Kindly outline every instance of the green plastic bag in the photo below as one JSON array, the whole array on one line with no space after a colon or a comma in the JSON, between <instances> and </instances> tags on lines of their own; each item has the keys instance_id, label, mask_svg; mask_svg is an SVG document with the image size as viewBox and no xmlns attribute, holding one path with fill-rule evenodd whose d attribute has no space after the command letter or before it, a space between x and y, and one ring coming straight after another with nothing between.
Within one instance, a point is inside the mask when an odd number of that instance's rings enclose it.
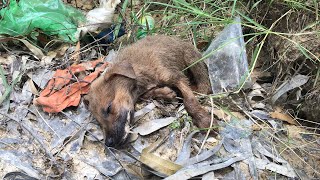
<instances>
[{"instance_id":1,"label":"green plastic bag","mask_svg":"<svg viewBox=\"0 0 320 180\"><path fill-rule=\"evenodd\" d=\"M56 36L63 41L73 43L78 41L78 38L76 34L77 30L78 24L85 21L85 17L82 12L70 6L65 5L61 0L21 0L18 2L15 0L11 0L7 7L0 10L0 35L21 36L28 35L38 29L44 33L49 36Z\"/></svg>"}]
</instances>

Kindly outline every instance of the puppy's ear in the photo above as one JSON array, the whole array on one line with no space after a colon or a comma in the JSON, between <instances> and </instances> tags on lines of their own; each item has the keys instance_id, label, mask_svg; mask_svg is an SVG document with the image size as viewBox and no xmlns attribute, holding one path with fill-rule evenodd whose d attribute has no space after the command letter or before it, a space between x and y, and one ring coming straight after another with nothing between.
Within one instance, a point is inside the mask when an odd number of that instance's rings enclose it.
<instances>
[{"instance_id":1,"label":"puppy's ear","mask_svg":"<svg viewBox=\"0 0 320 180\"><path fill-rule=\"evenodd\" d=\"M121 75L132 79L136 79L136 75L132 66L130 63L116 63L118 64L114 64L110 69L110 70L105 73L104 78L106 81L112 77L112 76L117 75Z\"/></svg>"}]
</instances>

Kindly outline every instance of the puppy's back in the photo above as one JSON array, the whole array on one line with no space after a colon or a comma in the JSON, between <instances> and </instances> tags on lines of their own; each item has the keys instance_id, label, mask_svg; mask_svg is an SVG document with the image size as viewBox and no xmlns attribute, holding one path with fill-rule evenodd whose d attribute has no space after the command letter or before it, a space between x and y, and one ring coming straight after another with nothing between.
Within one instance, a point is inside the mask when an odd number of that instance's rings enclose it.
<instances>
[{"instance_id":1,"label":"puppy's back","mask_svg":"<svg viewBox=\"0 0 320 180\"><path fill-rule=\"evenodd\" d=\"M120 51L118 58L119 61L127 61L133 64L137 64L143 66L154 66L152 67L160 66L164 66L169 68L173 68L177 70L181 70L188 66L190 62L186 62L185 58L186 54L194 53L197 57L201 58L201 54L194 48L192 44L181 40L177 38L163 35L158 35L154 36L148 36L125 48Z\"/></svg>"}]
</instances>

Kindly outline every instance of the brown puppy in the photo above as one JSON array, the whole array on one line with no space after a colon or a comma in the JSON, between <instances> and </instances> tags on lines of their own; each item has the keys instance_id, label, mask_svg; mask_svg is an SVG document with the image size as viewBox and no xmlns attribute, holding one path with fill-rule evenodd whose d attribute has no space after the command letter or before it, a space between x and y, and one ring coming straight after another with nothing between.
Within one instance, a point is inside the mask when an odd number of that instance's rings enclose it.
<instances>
[{"instance_id":1,"label":"brown puppy","mask_svg":"<svg viewBox=\"0 0 320 180\"><path fill-rule=\"evenodd\" d=\"M99 121L105 134L105 142L107 146L117 146L125 143L128 136L128 132L129 124L134 112L134 107L139 97L143 95L151 97L173 98L177 95L171 89L178 89L183 97L183 101L186 109L193 119L195 124L201 128L209 128L211 119L209 113L204 110L194 95L189 85L189 82L195 86L197 92L208 94L210 91L210 87L208 73L204 62L200 62L183 72L184 69L197 60L201 59L201 54L194 48L192 44L184 42L176 38L160 35L158 36L149 36L121 50L118 55L114 63L105 75L100 77L92 83L89 94L85 97L85 101L88 105L89 109L97 120ZM188 81L187 75L191 79Z\"/></svg>"}]
</instances>

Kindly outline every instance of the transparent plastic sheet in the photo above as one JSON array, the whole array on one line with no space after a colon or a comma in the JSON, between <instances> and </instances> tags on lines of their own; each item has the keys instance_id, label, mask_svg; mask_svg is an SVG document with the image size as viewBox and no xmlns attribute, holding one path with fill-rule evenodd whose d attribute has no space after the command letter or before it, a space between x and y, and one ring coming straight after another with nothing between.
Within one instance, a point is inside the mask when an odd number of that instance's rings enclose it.
<instances>
[{"instance_id":1,"label":"transparent plastic sheet","mask_svg":"<svg viewBox=\"0 0 320 180\"><path fill-rule=\"evenodd\" d=\"M10 3L4 8L0 10L0 35L17 36L21 36L28 35L31 33L36 33L31 36L37 36L36 31L34 30L38 29L47 35L51 36L53 35L57 36L62 40L68 42L75 42L78 40L76 36L77 28L78 24L85 21L85 17L82 12L70 6L66 5L60 0L19 0L19 3L15 0L10 0Z\"/></svg>"},{"instance_id":2,"label":"transparent plastic sheet","mask_svg":"<svg viewBox=\"0 0 320 180\"><path fill-rule=\"evenodd\" d=\"M241 25L240 17L236 17L232 23L226 27L224 29L211 43L207 50L204 52L203 56L208 56L206 63L208 67L209 75L210 80L213 94L217 94L229 92L237 90L243 83L245 83L243 87L249 87L251 79L247 77L249 71L247 58ZM244 80L247 78L246 83Z\"/></svg>"}]
</instances>

